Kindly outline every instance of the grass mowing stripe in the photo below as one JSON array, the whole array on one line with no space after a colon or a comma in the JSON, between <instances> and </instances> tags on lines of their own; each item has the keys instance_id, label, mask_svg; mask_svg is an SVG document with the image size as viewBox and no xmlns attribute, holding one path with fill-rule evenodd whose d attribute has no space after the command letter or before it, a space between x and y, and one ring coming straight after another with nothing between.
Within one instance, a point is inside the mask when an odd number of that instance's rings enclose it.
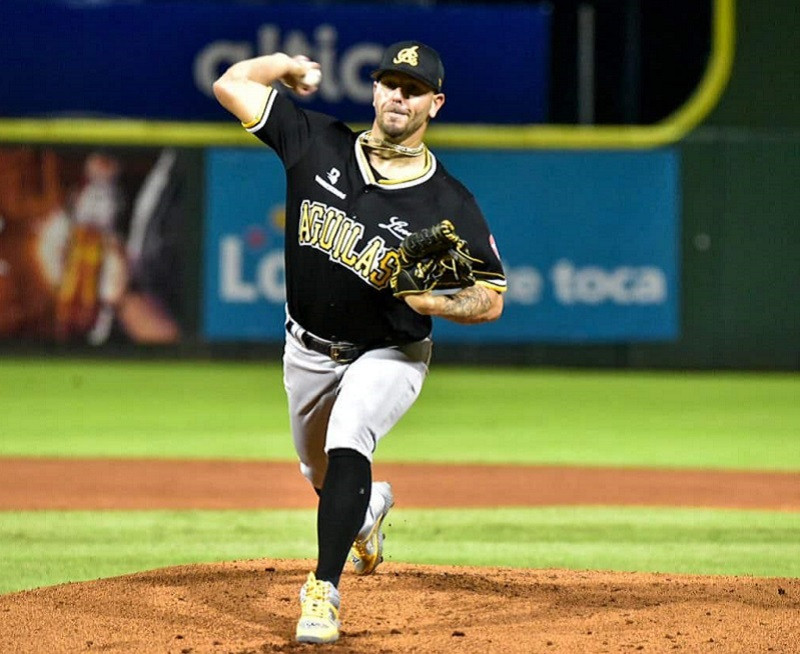
<instances>
[{"instance_id":1,"label":"grass mowing stripe","mask_svg":"<svg viewBox=\"0 0 800 654\"><path fill-rule=\"evenodd\" d=\"M513 369L471 370L465 374L461 369L433 369L421 399L399 427L404 439L387 439L380 455L408 460L509 462L567 464L800 470L800 376L782 375L608 371L544 371Z\"/></svg>"},{"instance_id":2,"label":"grass mowing stripe","mask_svg":"<svg viewBox=\"0 0 800 654\"><path fill-rule=\"evenodd\" d=\"M800 470L800 375L733 373L686 373L623 371L560 371L531 369L465 368L434 365L420 400L379 448L381 461L407 461L601 465ZM0 415L4 416L0 456L112 456L294 460L279 363L169 361L165 362L2 359L0 363Z\"/></svg>"},{"instance_id":3,"label":"grass mowing stripe","mask_svg":"<svg viewBox=\"0 0 800 654\"><path fill-rule=\"evenodd\" d=\"M6 412L6 436L0 443L0 455L187 458L254 458L291 459L294 455L290 437L280 368L273 364L194 362L179 362L28 360L0 362L0 405Z\"/></svg>"},{"instance_id":4,"label":"grass mowing stripe","mask_svg":"<svg viewBox=\"0 0 800 654\"><path fill-rule=\"evenodd\" d=\"M393 510L387 522L386 560L416 563L540 568L595 569L681 573L800 577L800 513L675 509L559 507L555 508L465 510ZM0 592L110 576L187 563L260 558L313 558L315 554L315 522L313 510L293 511L0 512Z\"/></svg>"},{"instance_id":5,"label":"grass mowing stripe","mask_svg":"<svg viewBox=\"0 0 800 654\"><path fill-rule=\"evenodd\" d=\"M800 577L800 514L762 511L589 507L545 508L468 511L396 511L390 514L391 542L402 542L402 559L425 563L471 565L494 565L540 568L598 569L684 573Z\"/></svg>"},{"instance_id":6,"label":"grass mowing stripe","mask_svg":"<svg viewBox=\"0 0 800 654\"><path fill-rule=\"evenodd\" d=\"M0 512L0 593L21 589L114 576L145 570L191 563L260 558L311 558L316 556L315 513L311 510L295 511L131 511Z\"/></svg>"}]
</instances>

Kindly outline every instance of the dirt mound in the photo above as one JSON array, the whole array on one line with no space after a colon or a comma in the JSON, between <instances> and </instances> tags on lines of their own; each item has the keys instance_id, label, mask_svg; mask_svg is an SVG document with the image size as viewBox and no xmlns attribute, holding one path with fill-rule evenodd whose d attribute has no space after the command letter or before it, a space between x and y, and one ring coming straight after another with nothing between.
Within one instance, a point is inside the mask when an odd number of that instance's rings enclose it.
<instances>
[{"instance_id":1,"label":"dirt mound","mask_svg":"<svg viewBox=\"0 0 800 654\"><path fill-rule=\"evenodd\" d=\"M800 652L800 579L781 579L419 566L387 562L373 578L342 577L343 639L326 650L371 654L612 652ZM299 608L297 594L313 561L263 560L177 567L91 582L68 584L0 596L0 652L48 654L98 652L173 654L296 652L316 649L292 641ZM518 506L585 504L760 508L795 511L800 507L800 474L500 466L386 465L376 467L377 478L389 478L403 507ZM316 500L294 464L271 462L205 462L25 459L0 459L0 509L310 508Z\"/></svg>"},{"instance_id":2,"label":"dirt mound","mask_svg":"<svg viewBox=\"0 0 800 654\"><path fill-rule=\"evenodd\" d=\"M341 640L327 650L358 653L457 652L714 652L797 652L800 629L800 580L552 570L419 566L389 562L373 577L359 578L347 573L341 582L343 631ZM113 652L136 653L248 653L313 651L316 647L292 642L299 608L297 594L312 561L257 560L203 565L182 566L90 582L68 584L0 596L0 650L19 653Z\"/></svg>"}]
</instances>

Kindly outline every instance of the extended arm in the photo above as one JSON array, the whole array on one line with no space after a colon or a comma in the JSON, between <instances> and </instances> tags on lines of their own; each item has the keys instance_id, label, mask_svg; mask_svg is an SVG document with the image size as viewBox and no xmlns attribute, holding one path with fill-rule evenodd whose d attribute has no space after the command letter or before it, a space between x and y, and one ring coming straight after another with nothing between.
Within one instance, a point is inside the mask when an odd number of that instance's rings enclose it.
<instances>
[{"instance_id":1,"label":"extended arm","mask_svg":"<svg viewBox=\"0 0 800 654\"><path fill-rule=\"evenodd\" d=\"M481 285L477 284L463 289L452 295L435 295L430 292L404 296L406 303L417 313L445 318L455 322L467 324L474 324L493 321L499 318L503 309L503 297L501 293Z\"/></svg>"},{"instance_id":2,"label":"extended arm","mask_svg":"<svg viewBox=\"0 0 800 654\"><path fill-rule=\"evenodd\" d=\"M318 64L302 56L290 57L283 53L275 53L238 62L232 65L213 85L214 94L220 104L246 124L263 111L271 84L279 80L300 95L309 95L315 91L316 87L304 85L301 81L306 72L312 68L319 68Z\"/></svg>"}]
</instances>

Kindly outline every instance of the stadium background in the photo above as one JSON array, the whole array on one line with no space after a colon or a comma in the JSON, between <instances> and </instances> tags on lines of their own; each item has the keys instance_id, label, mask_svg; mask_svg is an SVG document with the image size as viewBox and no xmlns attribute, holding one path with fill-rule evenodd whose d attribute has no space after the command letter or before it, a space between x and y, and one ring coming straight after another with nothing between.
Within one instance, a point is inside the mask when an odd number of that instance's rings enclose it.
<instances>
[{"instance_id":1,"label":"stadium background","mask_svg":"<svg viewBox=\"0 0 800 654\"><path fill-rule=\"evenodd\" d=\"M486 212L515 257L545 280L554 263L535 251L538 246L562 254L579 269L581 259L612 274L616 266L644 265L660 257L668 266L668 298L662 312L623 299L617 312L607 300L587 307L554 307L544 301L512 309L507 325L550 325L538 332L524 329L494 339L490 329L477 347L447 346L452 336L443 339L437 356L483 362L504 361L530 364L660 368L798 369L798 307L790 298L797 292L799 227L794 217L797 166L793 16L792 3L773 3L768 10L736 5L731 29L717 30L718 15L734 13L733 3L725 1L668 9L632 2L600 2L594 7L595 73L590 116L576 77L577 13L592 3L560 3L548 14L550 50L521 46L522 57L539 76L539 124L498 124L502 102L469 102L469 115L432 133L433 145L449 166L477 171L467 182L479 185ZM166 255L153 252L131 275L133 286L156 289L180 325L182 353L274 354L263 342L279 340L279 336L235 337L222 344L204 334L203 287L211 256L201 242L213 198L203 199L208 156L215 156L214 144L237 148L254 144L217 107L217 122L121 121L98 110L87 119L74 106L73 96L61 111L32 102L43 96L53 103L51 72L43 60L57 56L56 48L35 53L21 40L5 40L6 60L20 62L5 71L7 87L21 90L0 102L0 133L7 158L12 146L32 149L39 158L45 150L78 151L72 163L62 152L66 194L85 176L81 156L103 147L124 158L132 147L143 159L131 161L120 182L127 186L128 213L116 219L129 230L134 192L163 146L177 147L180 189L163 193L180 199L180 220L159 217ZM43 341L31 322L3 327L3 349ZM520 179L535 165L555 170L554 177L520 194ZM146 16L148 6L161 9L161 21L168 26L170 8L183 3L128 3L127 10ZM673 161L644 180L630 174L657 155ZM399 3L397 11L458 11L457 5ZM119 64L131 80L119 86L135 89L142 84L135 57ZM503 180L484 173L499 169L511 170L513 194L503 189ZM529 206L528 232L505 229ZM511 289L535 294L537 279L523 276ZM83 87L98 89L92 96L105 97L111 91L83 74ZM28 5L29 22L59 2ZM143 335L138 340L175 339L175 329ZM316 4L316 11L353 9L354 3ZM23 96L31 100L28 115L14 115ZM599 319L608 325L607 331L581 333ZM593 241L598 252L571 249L578 242ZM66 344L73 349L87 340L80 330ZM145 37L132 31L137 53L148 45ZM64 79L81 73L60 62ZM579 199L558 213L558 203L571 196ZM267 4L260 7L268 21L278 11ZM649 231L654 242L639 245L635 241ZM5 3L4 10L13 21L16 3ZM252 13L260 3L232 4ZM470 63L488 59L469 50ZM306 18L309 35L319 14ZM482 111L492 112L490 123L480 123ZM122 316L115 323L116 332L125 333ZM5 275L19 287L25 278ZM243 147L245 156L255 156L256 148ZM544 177L538 171L529 178L533 184ZM92 64L85 52L75 61ZM595 125L574 128L589 118ZM180 148L185 140L199 147ZM269 233L249 234L255 241ZM605 180L610 165L619 167Z\"/></svg>"},{"instance_id":2,"label":"stadium background","mask_svg":"<svg viewBox=\"0 0 800 654\"><path fill-rule=\"evenodd\" d=\"M798 165L798 15L793 3L678 2L659 9L641 1L553 3L544 119L536 124L470 121L437 126L431 146L453 167L510 170L516 175L512 202L499 180L474 178L499 223L517 224L502 213L532 205L555 232L508 230L512 253L551 282L547 247L569 253L574 294L580 257L605 272L633 265L663 270L666 289L661 306L632 302L556 303L557 294L513 308L504 331L471 343L455 332L440 339L427 392L383 452L385 464L448 463L652 470L651 491L664 470L778 473L774 504L741 510L617 506L443 509L399 508L393 534L396 562L590 570L599 569L725 575L732 587L751 575L779 578L785 605L770 606L762 622L743 623L755 635L778 644L796 629L797 525L800 416L798 412L800 228L796 219ZM217 314L221 321L255 332L219 337L209 330L208 289L221 278L206 259L209 216L226 220L224 196L210 192L235 179L237 161L263 156L228 120L178 121L80 112L74 107L27 115L0 102L0 200L2 204L0 315L3 500L0 522L3 592L192 563L313 555L311 510L200 510L74 510L56 506L60 492L80 481L68 463L189 460L292 463L280 388L279 343L260 331L274 309L263 285L253 315ZM65 277L68 263L31 274L28 222L46 208L53 216L50 246L64 243L90 174L115 178L124 198L113 218L118 240L84 236L86 252L98 246L111 262L102 287L115 302L106 317L90 291L100 270L84 262ZM30 39L4 40L6 67L3 87L28 91L36 74L55 85L55 72L36 69ZM579 20L595 17L595 93L589 126L576 55ZM280 208L269 207L265 225L236 227L257 270L263 246L279 244ZM6 621L5 642L28 642L27 622ZM477 397L490 387L499 401L489 422ZM48 594L3 595L4 611ZM441 403L454 393L465 399L463 411L440 414ZM726 630L752 605L735 594ZM228 279L233 294L254 292L244 274ZM125 3L137 11L201 3ZM520 192L527 167L547 177L530 180L531 198ZM33 508L18 499L41 497L40 487L53 488L43 504ZM183 481L172 478L160 490L166 504ZM54 488L29 473L51 465ZM154 242L141 234L142 215L160 237ZM458 7L442 1L421 6L428 13ZM332 11L353 3L314 3L314 11ZM795 611L773 627L768 617L783 608ZM61 52L57 70L68 77L71 58ZM601 198L597 214L586 210L591 191ZM247 10L279 11L280 5L249 3ZM46 12L57 3L39 2L25 10ZM565 212L559 200L573 193L577 201ZM436 448L430 448L430 428L436 427ZM227 157L228 169L213 168Z\"/></svg>"}]
</instances>

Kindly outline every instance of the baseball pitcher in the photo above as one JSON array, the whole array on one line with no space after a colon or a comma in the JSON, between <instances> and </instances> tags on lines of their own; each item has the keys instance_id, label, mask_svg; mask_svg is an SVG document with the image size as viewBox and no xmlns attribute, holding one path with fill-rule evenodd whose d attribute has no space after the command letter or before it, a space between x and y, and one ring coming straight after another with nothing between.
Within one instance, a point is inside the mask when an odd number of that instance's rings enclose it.
<instances>
[{"instance_id":1,"label":"baseball pitcher","mask_svg":"<svg viewBox=\"0 0 800 654\"><path fill-rule=\"evenodd\" d=\"M303 97L316 91L321 80L320 65L304 57L275 53L235 63L213 85L218 101L241 121L244 128L276 152L286 169L286 270L287 304L284 374L293 438L302 471L319 495L317 516L318 562L300 591L301 615L295 634L299 642L330 643L339 639L339 579L349 559L356 574L371 574L382 560L383 536L381 526L395 499L389 482L372 482L372 462L376 447L418 397L430 363L433 315L461 323L482 323L500 318L507 281L493 237L472 194L446 171L423 141L429 123L444 108L444 67L436 50L415 40L391 44L372 76L375 117L370 129L359 133L333 117L300 108L284 87Z\"/></svg>"}]
</instances>

